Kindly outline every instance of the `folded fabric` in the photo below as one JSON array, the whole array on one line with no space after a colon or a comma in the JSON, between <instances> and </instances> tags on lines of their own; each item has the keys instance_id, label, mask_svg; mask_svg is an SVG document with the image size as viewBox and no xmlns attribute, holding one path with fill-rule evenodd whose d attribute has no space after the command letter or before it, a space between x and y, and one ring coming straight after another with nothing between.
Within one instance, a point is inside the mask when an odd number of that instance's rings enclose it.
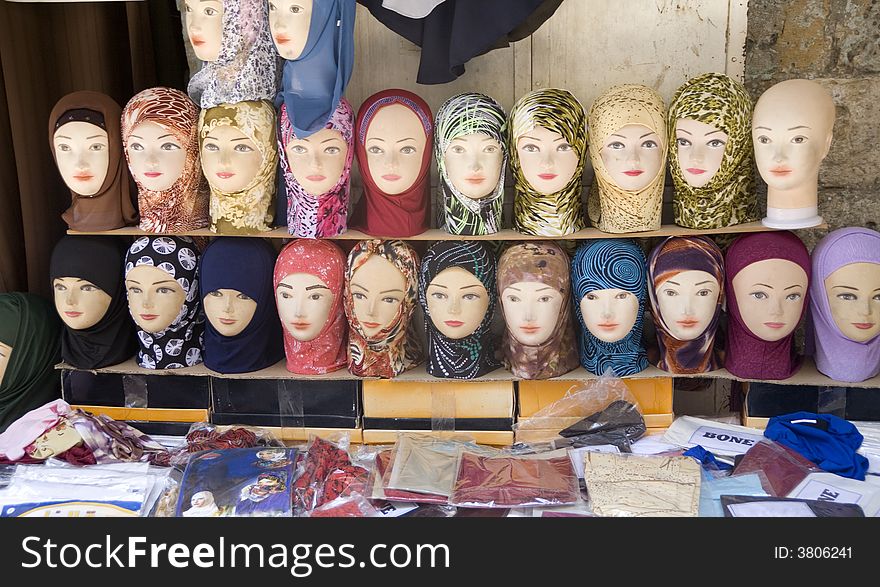
<instances>
[{"instance_id":1,"label":"folded fabric","mask_svg":"<svg viewBox=\"0 0 880 587\"><path fill-rule=\"evenodd\" d=\"M863 510L866 516L871 517L876 516L880 510L880 487L866 482L850 479L829 473L811 473L794 489L790 493L787 497L805 499L811 499L829 502L858 504Z\"/></svg>"},{"instance_id":2,"label":"folded fabric","mask_svg":"<svg viewBox=\"0 0 880 587\"><path fill-rule=\"evenodd\" d=\"M55 400L28 412L12 423L0 436L0 456L11 462L19 461L25 455L25 449L48 430L55 426L62 418L71 412L70 406L64 400Z\"/></svg>"},{"instance_id":3,"label":"folded fabric","mask_svg":"<svg viewBox=\"0 0 880 587\"><path fill-rule=\"evenodd\" d=\"M627 454L591 453L585 454L584 477L593 511L600 516L627 517L694 517L698 516L701 481L701 467L693 458L680 456L643 456Z\"/></svg>"},{"instance_id":4,"label":"folded fabric","mask_svg":"<svg viewBox=\"0 0 880 587\"><path fill-rule=\"evenodd\" d=\"M860 506L853 504L845 504L813 500L807 500L773 497L755 497L722 495L721 501L725 517L866 517Z\"/></svg>"},{"instance_id":5,"label":"folded fabric","mask_svg":"<svg viewBox=\"0 0 880 587\"><path fill-rule=\"evenodd\" d=\"M767 440L762 440L748 451L737 463L732 473L735 476L762 472L766 480L765 488L770 495L783 497L788 495L808 474L819 470L814 464L798 453L780 444Z\"/></svg>"},{"instance_id":6,"label":"folded fabric","mask_svg":"<svg viewBox=\"0 0 880 587\"><path fill-rule=\"evenodd\" d=\"M393 453L390 474L385 477L387 482L382 485L388 489L432 494L447 497L451 494L455 483L459 455L468 445L461 442L441 440L429 437L418 437L404 434L399 437Z\"/></svg>"},{"instance_id":7,"label":"folded fabric","mask_svg":"<svg viewBox=\"0 0 880 587\"><path fill-rule=\"evenodd\" d=\"M724 517L724 509L721 503L721 495L753 496L768 496L762 485L760 474L751 474L732 477L723 477L714 479L709 475L704 473L701 485L699 513L699 517Z\"/></svg>"},{"instance_id":8,"label":"folded fabric","mask_svg":"<svg viewBox=\"0 0 880 587\"><path fill-rule=\"evenodd\" d=\"M573 446L582 446L590 444L610 444L627 447L646 433L646 425L644 419L637 406L624 400L616 400L600 411L589 416L561 431L560 436L574 440Z\"/></svg>"},{"instance_id":9,"label":"folded fabric","mask_svg":"<svg viewBox=\"0 0 880 587\"><path fill-rule=\"evenodd\" d=\"M580 499L577 478L565 449L537 455L488 457L468 452L461 453L457 477L450 503L462 507L504 508L534 506L563 505L577 503Z\"/></svg>"},{"instance_id":10,"label":"folded fabric","mask_svg":"<svg viewBox=\"0 0 880 587\"><path fill-rule=\"evenodd\" d=\"M711 471L724 471L733 469L732 465L718 461L713 454L701 446L697 445L682 453L682 456L686 456L694 458L700 463L704 470Z\"/></svg>"},{"instance_id":11,"label":"folded fabric","mask_svg":"<svg viewBox=\"0 0 880 587\"><path fill-rule=\"evenodd\" d=\"M880 422L867 422L859 421L853 423L864 437L861 445L858 450L858 453L867 458L869 463L867 472L870 474L880 474Z\"/></svg>"},{"instance_id":12,"label":"folded fabric","mask_svg":"<svg viewBox=\"0 0 880 587\"><path fill-rule=\"evenodd\" d=\"M333 443L319 437L312 437L303 463L303 471L293 485L294 510L298 515L310 512L326 503L355 491L359 493L365 491L367 478L369 473L366 469L353 465L347 451Z\"/></svg>"},{"instance_id":13,"label":"folded fabric","mask_svg":"<svg viewBox=\"0 0 880 587\"><path fill-rule=\"evenodd\" d=\"M818 414L807 412L797 412L771 418L764 433L766 437L796 451L826 471L857 480L864 480L868 467L868 459L856 453L864 438L853 423L830 414Z\"/></svg>"},{"instance_id":14,"label":"folded fabric","mask_svg":"<svg viewBox=\"0 0 880 587\"><path fill-rule=\"evenodd\" d=\"M372 499L383 499L406 502L415 502L425 504L431 504L444 505L448 503L448 496L430 494L383 488L383 480L391 463L392 453L392 448L381 452L376 455L374 481Z\"/></svg>"}]
</instances>

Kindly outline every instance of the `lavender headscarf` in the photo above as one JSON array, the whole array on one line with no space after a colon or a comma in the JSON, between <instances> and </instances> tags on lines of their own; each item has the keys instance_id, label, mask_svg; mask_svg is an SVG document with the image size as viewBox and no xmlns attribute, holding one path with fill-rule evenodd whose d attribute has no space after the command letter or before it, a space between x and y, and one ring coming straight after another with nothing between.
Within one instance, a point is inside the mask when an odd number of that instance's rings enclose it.
<instances>
[{"instance_id":1,"label":"lavender headscarf","mask_svg":"<svg viewBox=\"0 0 880 587\"><path fill-rule=\"evenodd\" d=\"M855 227L836 230L824 237L815 248L812 256L813 280L811 284L810 312L812 321L815 363L819 371L835 380L850 382L860 382L880 374L880 335L865 342L856 342L843 335L835 323L825 289L825 279L839 268L854 263L880 263L880 232L864 228Z\"/></svg>"}]
</instances>

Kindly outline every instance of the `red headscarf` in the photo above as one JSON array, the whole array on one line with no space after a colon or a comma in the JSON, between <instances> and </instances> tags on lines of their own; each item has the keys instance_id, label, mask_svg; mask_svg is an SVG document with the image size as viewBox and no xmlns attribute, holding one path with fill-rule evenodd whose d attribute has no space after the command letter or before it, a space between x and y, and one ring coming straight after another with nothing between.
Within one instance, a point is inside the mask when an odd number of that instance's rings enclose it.
<instances>
[{"instance_id":1,"label":"red headscarf","mask_svg":"<svg viewBox=\"0 0 880 587\"><path fill-rule=\"evenodd\" d=\"M295 273L306 273L318 277L329 287L334 297L331 309L326 322L317 337L310 341L303 342L296 339L284 328L284 341L288 371L299 374L316 375L328 373L345 367L347 362L347 326L343 303L343 292L346 258L341 249L332 242L324 240L298 239L287 244L278 256L274 270L273 287L277 290L278 284L288 275Z\"/></svg>"},{"instance_id":2,"label":"red headscarf","mask_svg":"<svg viewBox=\"0 0 880 587\"><path fill-rule=\"evenodd\" d=\"M356 206L350 226L373 236L401 238L417 235L427 230L430 225L430 183L429 179L433 140L433 116L428 104L417 95L403 89L389 89L372 95L361 105L357 117L356 154L364 187L364 191ZM418 177L411 187L401 194L389 195L380 190L370 175L365 146L366 134L370 123L380 109L393 104L401 104L415 113L421 121L427 138Z\"/></svg>"},{"instance_id":3,"label":"red headscarf","mask_svg":"<svg viewBox=\"0 0 880 587\"><path fill-rule=\"evenodd\" d=\"M733 280L740 271L751 264L765 260L778 259L789 261L801 267L807 275L808 285L801 314L802 318L809 304L808 294L811 271L811 262L809 253L802 241L793 232L783 231L748 234L737 238L729 247L725 254L727 310L729 316L725 368L736 376L749 379L779 380L789 378L800 369L801 357L795 355L793 344L795 333L773 342L763 340L752 333L743 320L734 294Z\"/></svg>"}]
</instances>

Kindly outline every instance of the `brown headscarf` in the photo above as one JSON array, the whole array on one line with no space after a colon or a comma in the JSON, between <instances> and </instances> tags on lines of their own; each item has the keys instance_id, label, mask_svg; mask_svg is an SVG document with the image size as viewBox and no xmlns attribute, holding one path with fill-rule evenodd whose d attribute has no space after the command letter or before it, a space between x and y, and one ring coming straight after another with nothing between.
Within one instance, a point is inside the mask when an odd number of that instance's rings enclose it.
<instances>
[{"instance_id":1,"label":"brown headscarf","mask_svg":"<svg viewBox=\"0 0 880 587\"><path fill-rule=\"evenodd\" d=\"M527 345L520 342L506 328L502 344L505 364L516 377L524 379L546 379L567 373L580 365L571 310L570 260L567 254L557 245L551 242L524 242L508 248L499 259L497 287L500 299L505 288L517 282L539 282L552 287L562 293L564 300L552 334L549 339L540 345Z\"/></svg>"},{"instance_id":2,"label":"brown headscarf","mask_svg":"<svg viewBox=\"0 0 880 587\"><path fill-rule=\"evenodd\" d=\"M108 135L109 153L109 162L107 174L99 192L90 196L83 196L71 191L72 205L61 215L71 230L92 231L110 230L137 223L137 213L132 203L130 192L130 182L127 167L124 161L120 128L121 108L112 98L102 93L91 91L77 91L62 97L54 107L49 116L48 129L50 148L55 161L54 136L57 123L66 112L73 110L91 110L103 116L104 126Z\"/></svg>"}]
</instances>

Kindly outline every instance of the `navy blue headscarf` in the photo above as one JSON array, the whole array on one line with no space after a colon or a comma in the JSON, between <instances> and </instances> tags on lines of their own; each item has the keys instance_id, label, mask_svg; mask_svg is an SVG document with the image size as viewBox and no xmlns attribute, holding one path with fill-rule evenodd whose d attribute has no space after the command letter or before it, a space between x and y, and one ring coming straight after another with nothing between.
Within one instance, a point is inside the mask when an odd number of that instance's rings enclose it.
<instances>
[{"instance_id":1,"label":"navy blue headscarf","mask_svg":"<svg viewBox=\"0 0 880 587\"><path fill-rule=\"evenodd\" d=\"M354 32L356 9L356 0L323 0L313 4L308 39L299 58L295 60L284 60L281 88L275 100L276 109L284 102L297 138L305 138L324 128L325 124L336 109L350 79L354 61Z\"/></svg>"},{"instance_id":2,"label":"navy blue headscarf","mask_svg":"<svg viewBox=\"0 0 880 587\"><path fill-rule=\"evenodd\" d=\"M646 295L647 272L645 255L635 241L628 239L601 239L588 242L579 247L572 261L571 279L574 296L574 308L581 327L579 335L579 347L582 366L592 374L602 375L609 366L620 377L637 373L647 368L648 364L646 352L641 343ZM609 343L598 339L586 328L580 305L581 299L589 292L604 289L620 289L631 293L638 298L638 310L635 324L630 332L620 341Z\"/></svg>"},{"instance_id":3,"label":"navy blue headscarf","mask_svg":"<svg viewBox=\"0 0 880 587\"><path fill-rule=\"evenodd\" d=\"M257 303L257 308L249 324L236 336L222 336L207 319L204 341L205 355L204 359L206 367L223 374L252 372L273 365L284 357L281 326L277 316L273 290L273 273L276 255L270 244L261 239L221 237L216 239L206 248L201 258L201 268L200 295L203 300L210 292L220 289L233 289L245 294Z\"/></svg>"}]
</instances>

